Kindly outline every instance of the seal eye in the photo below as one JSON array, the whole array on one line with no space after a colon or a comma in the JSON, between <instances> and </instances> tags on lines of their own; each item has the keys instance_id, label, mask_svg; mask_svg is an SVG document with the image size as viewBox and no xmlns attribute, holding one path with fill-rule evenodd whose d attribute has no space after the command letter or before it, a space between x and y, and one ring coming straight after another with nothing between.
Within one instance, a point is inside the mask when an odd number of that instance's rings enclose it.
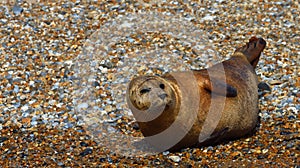
<instances>
[{"instance_id":1,"label":"seal eye","mask_svg":"<svg viewBox=\"0 0 300 168\"><path fill-rule=\"evenodd\" d=\"M164 84L160 84L159 86L162 90L163 88L164 90L165 86Z\"/></svg>"},{"instance_id":2,"label":"seal eye","mask_svg":"<svg viewBox=\"0 0 300 168\"><path fill-rule=\"evenodd\" d=\"M151 88L144 88L146 89L141 89L140 92L140 94L144 94L145 93L150 92Z\"/></svg>"}]
</instances>

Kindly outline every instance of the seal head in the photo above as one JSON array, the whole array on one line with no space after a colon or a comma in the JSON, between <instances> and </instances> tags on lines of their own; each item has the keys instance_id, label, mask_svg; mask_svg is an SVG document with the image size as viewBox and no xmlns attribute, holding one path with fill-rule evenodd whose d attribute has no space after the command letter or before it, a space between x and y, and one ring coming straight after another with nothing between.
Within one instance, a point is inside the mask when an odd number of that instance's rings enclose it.
<instances>
[{"instance_id":1,"label":"seal head","mask_svg":"<svg viewBox=\"0 0 300 168\"><path fill-rule=\"evenodd\" d=\"M141 76L133 79L129 84L127 98L127 102L129 107L132 111L134 116L138 123L144 136L149 136L154 135L164 130L169 127L171 123L175 120L176 114L173 114L177 111L175 109L178 104L178 98L176 89L171 81L166 78L161 77L157 76ZM162 123L162 120L167 121Z\"/></svg>"}]
</instances>

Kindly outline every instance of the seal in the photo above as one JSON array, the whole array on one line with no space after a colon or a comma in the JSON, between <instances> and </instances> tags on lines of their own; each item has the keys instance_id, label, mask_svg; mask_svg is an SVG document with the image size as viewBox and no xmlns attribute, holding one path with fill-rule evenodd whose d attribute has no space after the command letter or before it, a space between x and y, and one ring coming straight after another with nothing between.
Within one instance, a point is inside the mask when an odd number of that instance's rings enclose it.
<instances>
[{"instance_id":1,"label":"seal","mask_svg":"<svg viewBox=\"0 0 300 168\"><path fill-rule=\"evenodd\" d=\"M255 69L258 63L260 56L266 45L266 41L261 38L252 37L247 44L237 49L229 59L205 69L181 72L176 72L160 76L143 76L137 77L131 80L128 86L127 95L127 103L138 123L140 130L149 143L161 151L167 150L174 151L187 147L197 147L205 145L211 145L225 141L242 137L254 131L258 121L258 81Z\"/></svg>"}]
</instances>

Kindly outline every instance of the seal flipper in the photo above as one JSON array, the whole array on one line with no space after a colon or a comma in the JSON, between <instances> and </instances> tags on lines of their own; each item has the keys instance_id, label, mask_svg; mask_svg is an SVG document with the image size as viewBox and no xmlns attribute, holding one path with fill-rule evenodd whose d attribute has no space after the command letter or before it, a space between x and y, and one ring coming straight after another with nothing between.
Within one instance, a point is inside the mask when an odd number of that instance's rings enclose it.
<instances>
[{"instance_id":1,"label":"seal flipper","mask_svg":"<svg viewBox=\"0 0 300 168\"><path fill-rule=\"evenodd\" d=\"M223 81L219 79L214 78L209 76L207 71L194 71L195 77L198 78L200 85L202 85L203 88L211 93L213 93L224 96L229 97L236 97L237 95L237 89L231 85L227 83L226 82L225 80ZM176 82L176 79L171 75L173 74L166 74L163 76L166 80L170 80Z\"/></svg>"},{"instance_id":2,"label":"seal flipper","mask_svg":"<svg viewBox=\"0 0 300 168\"><path fill-rule=\"evenodd\" d=\"M212 93L214 93L228 97L236 97L237 95L237 89L224 81L224 82L220 80L209 77L211 78L204 78L203 82L203 86L204 88Z\"/></svg>"},{"instance_id":3,"label":"seal flipper","mask_svg":"<svg viewBox=\"0 0 300 168\"><path fill-rule=\"evenodd\" d=\"M250 41L245 45L239 48L237 48L235 52L240 52L244 54L249 62L253 67L254 68L256 68L257 65L262 51L263 51L266 46L266 42L265 40L261 38L252 37L248 40Z\"/></svg>"}]
</instances>

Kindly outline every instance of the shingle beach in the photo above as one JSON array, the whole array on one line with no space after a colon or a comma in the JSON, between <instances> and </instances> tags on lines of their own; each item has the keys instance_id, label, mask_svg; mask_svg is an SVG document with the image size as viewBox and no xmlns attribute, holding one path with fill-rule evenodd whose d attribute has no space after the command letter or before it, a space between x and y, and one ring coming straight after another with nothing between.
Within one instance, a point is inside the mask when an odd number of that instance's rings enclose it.
<instances>
[{"instance_id":1,"label":"shingle beach","mask_svg":"<svg viewBox=\"0 0 300 168\"><path fill-rule=\"evenodd\" d=\"M148 0L133 1L129 0L93 1L32 1L0 1L0 167L289 167L300 168L300 12L300 3L296 1L266 1L262 0L242 1L235 0L229 2L221 0L203 2L182 0L178 1L166 0L162 1ZM126 147L126 137L141 137L142 135L134 121L131 113L126 107L124 97L127 82L135 75L148 74L161 74L165 72L187 69L200 69L229 58L236 48L246 43L253 36L262 37L268 42L256 70L260 83L259 96L260 122L254 135L212 146L182 149L178 152L165 152L153 154L137 154L130 146Z\"/></svg>"}]
</instances>

